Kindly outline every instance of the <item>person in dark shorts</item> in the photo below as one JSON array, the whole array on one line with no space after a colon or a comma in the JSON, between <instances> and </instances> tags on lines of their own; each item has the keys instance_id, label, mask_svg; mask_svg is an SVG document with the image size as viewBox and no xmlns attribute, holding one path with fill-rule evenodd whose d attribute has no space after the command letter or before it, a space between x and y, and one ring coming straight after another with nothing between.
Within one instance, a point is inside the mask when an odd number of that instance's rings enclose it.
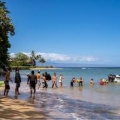
<instances>
[{"instance_id":1,"label":"person in dark shorts","mask_svg":"<svg viewBox=\"0 0 120 120\"><path fill-rule=\"evenodd\" d=\"M80 77L79 86L83 86L83 79L84 78Z\"/></svg>"},{"instance_id":2,"label":"person in dark shorts","mask_svg":"<svg viewBox=\"0 0 120 120\"><path fill-rule=\"evenodd\" d=\"M8 68L6 73L5 76L4 85L5 83L4 96L8 96L9 90L10 90L9 79L12 83L13 82L10 78L10 74L12 70L11 68Z\"/></svg>"},{"instance_id":3,"label":"person in dark shorts","mask_svg":"<svg viewBox=\"0 0 120 120\"><path fill-rule=\"evenodd\" d=\"M70 86L73 87L74 86L75 78L73 77L70 83Z\"/></svg>"},{"instance_id":4,"label":"person in dark shorts","mask_svg":"<svg viewBox=\"0 0 120 120\"><path fill-rule=\"evenodd\" d=\"M37 81L37 77L38 76L34 75L34 71L31 71L31 75L28 76L27 84L31 85L30 86L30 93L32 96L33 90L35 95L36 91L36 87Z\"/></svg>"},{"instance_id":5,"label":"person in dark shorts","mask_svg":"<svg viewBox=\"0 0 120 120\"><path fill-rule=\"evenodd\" d=\"M17 67L16 66L15 73L15 81L16 85L15 92L15 96L16 96L20 95L19 90L20 85L21 81L21 77L19 72L19 68Z\"/></svg>"}]
</instances>

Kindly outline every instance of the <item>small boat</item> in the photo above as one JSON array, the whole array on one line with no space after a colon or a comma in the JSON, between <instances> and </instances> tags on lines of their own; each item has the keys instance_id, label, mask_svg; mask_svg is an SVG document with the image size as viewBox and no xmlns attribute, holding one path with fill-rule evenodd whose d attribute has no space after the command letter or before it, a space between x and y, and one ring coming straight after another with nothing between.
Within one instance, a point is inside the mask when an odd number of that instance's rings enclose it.
<instances>
[{"instance_id":1,"label":"small boat","mask_svg":"<svg viewBox=\"0 0 120 120\"><path fill-rule=\"evenodd\" d=\"M116 75L114 81L116 83L120 83L120 75Z\"/></svg>"}]
</instances>

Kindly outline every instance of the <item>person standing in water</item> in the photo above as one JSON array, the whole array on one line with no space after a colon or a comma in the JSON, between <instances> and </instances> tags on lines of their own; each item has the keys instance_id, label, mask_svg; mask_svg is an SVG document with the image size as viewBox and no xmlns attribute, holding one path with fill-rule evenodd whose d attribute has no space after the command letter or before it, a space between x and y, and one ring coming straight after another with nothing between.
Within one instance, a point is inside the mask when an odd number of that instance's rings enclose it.
<instances>
[{"instance_id":1,"label":"person standing in water","mask_svg":"<svg viewBox=\"0 0 120 120\"><path fill-rule=\"evenodd\" d=\"M21 95L20 94L19 89L21 81L21 77L19 72L19 68L17 67L16 66L15 73L15 81L16 85L15 92L15 96Z\"/></svg>"},{"instance_id":2,"label":"person standing in water","mask_svg":"<svg viewBox=\"0 0 120 120\"><path fill-rule=\"evenodd\" d=\"M70 86L73 87L74 86L75 78L73 77L70 83Z\"/></svg>"},{"instance_id":3,"label":"person standing in water","mask_svg":"<svg viewBox=\"0 0 120 120\"><path fill-rule=\"evenodd\" d=\"M10 72L11 74L12 70L11 68L8 68L7 73L6 71L4 83L5 84L4 95L5 96L7 97L10 89L9 80L12 82L13 82L10 77Z\"/></svg>"},{"instance_id":4,"label":"person standing in water","mask_svg":"<svg viewBox=\"0 0 120 120\"><path fill-rule=\"evenodd\" d=\"M63 83L63 77L61 73L59 79L60 87L62 87Z\"/></svg>"},{"instance_id":5,"label":"person standing in water","mask_svg":"<svg viewBox=\"0 0 120 120\"><path fill-rule=\"evenodd\" d=\"M37 76L37 81L38 89L39 89L41 84L40 79L41 77L40 70L39 70L36 76Z\"/></svg>"},{"instance_id":6,"label":"person standing in water","mask_svg":"<svg viewBox=\"0 0 120 120\"><path fill-rule=\"evenodd\" d=\"M92 78L90 81L90 85L94 85L94 80Z\"/></svg>"},{"instance_id":7,"label":"person standing in water","mask_svg":"<svg viewBox=\"0 0 120 120\"><path fill-rule=\"evenodd\" d=\"M83 86L83 79L84 78L80 77L79 86Z\"/></svg>"},{"instance_id":8,"label":"person standing in water","mask_svg":"<svg viewBox=\"0 0 120 120\"><path fill-rule=\"evenodd\" d=\"M32 96L33 90L35 95L36 91L36 87L37 81L37 77L38 76L34 75L34 71L31 71L31 75L28 76L27 84L30 84L30 93Z\"/></svg>"},{"instance_id":9,"label":"person standing in water","mask_svg":"<svg viewBox=\"0 0 120 120\"><path fill-rule=\"evenodd\" d=\"M52 78L52 89L54 86L55 85L57 89L57 77L55 72Z\"/></svg>"},{"instance_id":10,"label":"person standing in water","mask_svg":"<svg viewBox=\"0 0 120 120\"><path fill-rule=\"evenodd\" d=\"M43 72L42 76L42 80L43 88L47 88L47 84L45 74Z\"/></svg>"}]
</instances>

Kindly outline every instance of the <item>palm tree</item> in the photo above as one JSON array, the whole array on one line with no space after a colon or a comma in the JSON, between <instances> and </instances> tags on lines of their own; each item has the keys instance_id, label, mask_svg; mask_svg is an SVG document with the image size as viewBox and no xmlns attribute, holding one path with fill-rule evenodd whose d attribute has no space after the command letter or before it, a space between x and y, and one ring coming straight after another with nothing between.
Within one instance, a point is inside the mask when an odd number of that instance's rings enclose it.
<instances>
[{"instance_id":1,"label":"palm tree","mask_svg":"<svg viewBox=\"0 0 120 120\"><path fill-rule=\"evenodd\" d=\"M42 58L38 61L43 64L44 63L46 62L44 58Z\"/></svg>"}]
</instances>

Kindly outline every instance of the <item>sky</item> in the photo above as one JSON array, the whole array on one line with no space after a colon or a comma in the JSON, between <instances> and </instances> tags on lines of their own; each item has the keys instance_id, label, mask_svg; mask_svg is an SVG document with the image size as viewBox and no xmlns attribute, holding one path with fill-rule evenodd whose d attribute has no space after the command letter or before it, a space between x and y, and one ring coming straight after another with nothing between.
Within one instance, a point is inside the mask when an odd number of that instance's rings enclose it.
<instances>
[{"instance_id":1,"label":"sky","mask_svg":"<svg viewBox=\"0 0 120 120\"><path fill-rule=\"evenodd\" d=\"M91 64L107 66L120 66L120 36L120 0L5 0L8 10L12 13L8 15L12 18L12 21L15 27L15 36L10 37L9 39L12 46L9 51L12 55L16 53L22 52L28 55L33 49L37 54L41 54L47 61L58 63L87 64Z\"/></svg>"}]
</instances>

